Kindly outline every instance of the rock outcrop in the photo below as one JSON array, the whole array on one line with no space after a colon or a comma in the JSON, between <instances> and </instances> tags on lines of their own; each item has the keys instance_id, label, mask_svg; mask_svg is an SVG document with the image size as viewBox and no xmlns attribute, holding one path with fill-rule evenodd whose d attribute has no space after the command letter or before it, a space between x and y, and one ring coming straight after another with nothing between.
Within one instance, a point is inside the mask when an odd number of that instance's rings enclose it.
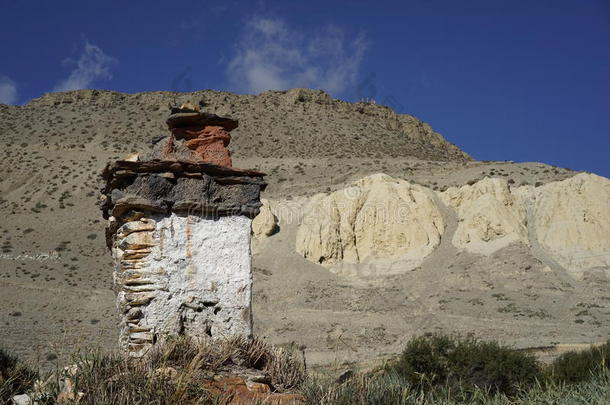
<instances>
[{"instance_id":1,"label":"rock outcrop","mask_svg":"<svg viewBox=\"0 0 610 405\"><path fill-rule=\"evenodd\" d=\"M455 232L446 235L454 246L474 254L489 255L512 244L519 243L531 248L533 255L549 265L562 267L577 279L585 270L610 267L610 180L591 174L580 174L571 178L537 187L525 186L511 189L505 179L485 178L473 184L450 188L438 194L439 199L457 215L457 226ZM297 233L296 251L309 260L336 269L347 264L400 262L400 269L405 270L418 264L438 246L446 225L431 189L379 174L358 180L349 187L330 194L314 195L305 206L303 219Z\"/></svg>"},{"instance_id":2,"label":"rock outcrop","mask_svg":"<svg viewBox=\"0 0 610 405\"><path fill-rule=\"evenodd\" d=\"M439 194L444 203L456 211L458 218L458 226L451 242L458 248L465 249L473 253L490 254L513 243L521 242L528 245L528 238L525 209L511 193L506 180L486 178L472 185L467 185L460 187L452 187Z\"/></svg>"},{"instance_id":3,"label":"rock outcrop","mask_svg":"<svg viewBox=\"0 0 610 405\"><path fill-rule=\"evenodd\" d=\"M261 199L262 206L261 206L259 214L256 216L252 222L252 231L255 238L260 239L271 236L278 231L278 220L272 211L269 200L265 199Z\"/></svg>"},{"instance_id":4,"label":"rock outcrop","mask_svg":"<svg viewBox=\"0 0 610 405\"><path fill-rule=\"evenodd\" d=\"M434 193L427 188L381 174L377 174L362 179L354 183L349 187L327 195L319 194L313 197L305 211L303 219L297 233L296 251L309 260L327 266L344 263L364 263L373 261L378 258L389 258L407 262L416 267L438 245L445 226L441 213L436 204Z\"/></svg>"},{"instance_id":5,"label":"rock outcrop","mask_svg":"<svg viewBox=\"0 0 610 405\"><path fill-rule=\"evenodd\" d=\"M584 270L600 267L610 268L610 180L593 174L582 173L563 181L550 183L541 187L530 189L530 197L532 204L532 219L536 236L542 248L546 249L558 263L575 276L579 276Z\"/></svg>"}]
</instances>

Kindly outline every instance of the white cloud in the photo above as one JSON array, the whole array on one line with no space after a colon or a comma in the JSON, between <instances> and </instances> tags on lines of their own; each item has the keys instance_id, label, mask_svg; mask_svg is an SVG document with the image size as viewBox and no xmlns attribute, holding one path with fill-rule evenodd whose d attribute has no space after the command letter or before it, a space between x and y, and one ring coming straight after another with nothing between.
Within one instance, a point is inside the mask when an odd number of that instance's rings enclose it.
<instances>
[{"instance_id":1,"label":"white cloud","mask_svg":"<svg viewBox=\"0 0 610 405\"><path fill-rule=\"evenodd\" d=\"M0 76L0 104L15 104L17 100L17 88L15 82L9 78L5 76Z\"/></svg>"},{"instance_id":2,"label":"white cloud","mask_svg":"<svg viewBox=\"0 0 610 405\"><path fill-rule=\"evenodd\" d=\"M236 90L257 93L267 90L281 90L296 87L304 87L322 89L333 94L341 93L354 83L367 46L366 40L360 35L351 40L347 39L343 31L335 27L327 27L312 35L308 35L291 29L280 19L256 18L247 24L237 45L237 50L227 67L227 74L231 84Z\"/></svg>"},{"instance_id":3,"label":"white cloud","mask_svg":"<svg viewBox=\"0 0 610 405\"><path fill-rule=\"evenodd\" d=\"M55 86L54 91L65 91L89 88L93 82L99 79L108 79L112 78L110 68L117 63L116 59L104 53L102 49L98 46L85 41L84 47L76 62L70 59L64 62L69 65L75 64L76 65L68 77Z\"/></svg>"}]
</instances>

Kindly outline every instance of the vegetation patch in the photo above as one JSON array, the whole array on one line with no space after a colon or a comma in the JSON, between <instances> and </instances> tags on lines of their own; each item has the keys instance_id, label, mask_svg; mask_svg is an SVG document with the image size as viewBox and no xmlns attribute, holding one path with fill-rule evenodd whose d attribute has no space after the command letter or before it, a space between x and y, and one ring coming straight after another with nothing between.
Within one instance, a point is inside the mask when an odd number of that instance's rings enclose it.
<instances>
[{"instance_id":1,"label":"vegetation patch","mask_svg":"<svg viewBox=\"0 0 610 405\"><path fill-rule=\"evenodd\" d=\"M8 404L14 395L26 394L39 405L59 403L91 405L202 404L258 403L344 405L425 405L479 404L484 405L610 404L610 375L605 366L610 358L610 342L578 353L566 353L547 366L541 365L530 355L490 341L482 341L471 336L428 334L410 340L399 357L374 371L363 373L345 373L338 379L320 373L307 375L303 360L296 351L274 347L261 340L236 337L223 340L197 341L183 337L175 338L157 346L141 359L126 358L118 354L104 354L94 351L74 355L74 364L43 376L23 364L15 357L0 349L0 404ZM221 388L225 384L235 384L235 375L250 382L264 380L270 391L266 395L278 395L277 402L242 397L235 402L239 391L228 391Z\"/></svg>"}]
</instances>

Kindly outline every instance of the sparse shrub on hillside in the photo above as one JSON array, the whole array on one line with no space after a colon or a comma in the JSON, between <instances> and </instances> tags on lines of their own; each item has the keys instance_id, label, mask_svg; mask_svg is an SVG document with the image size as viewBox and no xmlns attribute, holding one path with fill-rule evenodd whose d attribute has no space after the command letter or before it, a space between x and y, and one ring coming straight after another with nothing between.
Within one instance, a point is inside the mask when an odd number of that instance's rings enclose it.
<instances>
[{"instance_id":1,"label":"sparse shrub on hillside","mask_svg":"<svg viewBox=\"0 0 610 405\"><path fill-rule=\"evenodd\" d=\"M554 381L561 383L575 383L591 379L600 374L606 373L610 362L610 339L605 344L585 350L577 352L568 352L561 355L549 366L548 371L549 377Z\"/></svg>"},{"instance_id":2,"label":"sparse shrub on hillside","mask_svg":"<svg viewBox=\"0 0 610 405\"><path fill-rule=\"evenodd\" d=\"M399 360L389 366L389 369L403 376L414 387L426 391L442 386L450 388L455 392L461 392L467 395L479 389L493 393L501 393L509 396L517 394L520 390L533 386L542 375L540 367L533 356L502 346L496 342L479 340L471 336L464 337L457 335L427 334L409 341Z\"/></svg>"}]
</instances>

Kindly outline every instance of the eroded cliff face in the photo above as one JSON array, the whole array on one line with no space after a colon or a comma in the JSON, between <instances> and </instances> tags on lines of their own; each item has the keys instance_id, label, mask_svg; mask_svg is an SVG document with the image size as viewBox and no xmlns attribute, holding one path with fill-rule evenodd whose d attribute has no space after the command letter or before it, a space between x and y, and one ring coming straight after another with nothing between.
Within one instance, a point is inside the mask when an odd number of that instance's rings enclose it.
<instances>
[{"instance_id":1,"label":"eroded cliff face","mask_svg":"<svg viewBox=\"0 0 610 405\"><path fill-rule=\"evenodd\" d=\"M459 187L452 187L439 194L443 202L457 212L458 226L452 238L453 245L461 249L465 249L471 252L488 255L513 243L520 243L529 244L527 232L525 207L519 203L510 190L506 180L486 178L476 183Z\"/></svg>"},{"instance_id":2,"label":"eroded cliff face","mask_svg":"<svg viewBox=\"0 0 610 405\"><path fill-rule=\"evenodd\" d=\"M486 178L471 185L450 188L443 192L434 192L427 188L381 174L367 177L353 183L347 188L328 194L317 194L300 206L302 217L295 240L295 251L307 259L338 272L347 265L378 264L377 269L391 269L390 273L412 270L429 256L433 258L442 239L448 238L456 249L487 256L514 244L522 245L538 258L552 267L559 267L575 278L581 278L585 271L598 268L608 270L610 266L610 180L591 174L583 173L562 181L548 183L539 187L525 186L511 188L507 180ZM446 223L452 217L456 222L455 229L448 233Z\"/></svg>"},{"instance_id":3,"label":"eroded cliff face","mask_svg":"<svg viewBox=\"0 0 610 405\"><path fill-rule=\"evenodd\" d=\"M524 204L530 204L531 219L535 235L541 246L563 267L576 277L580 277L585 270L596 268L610 268L610 180L593 174L579 174L571 178L560 182L551 183L537 188L527 187L520 191Z\"/></svg>"},{"instance_id":4,"label":"eroded cliff face","mask_svg":"<svg viewBox=\"0 0 610 405\"><path fill-rule=\"evenodd\" d=\"M314 196L306 209L302 223L297 233L296 250L309 260L328 266L346 263L354 264L370 262L380 258L393 258L410 263L410 267L415 267L438 245L445 226L433 192L427 188L382 174L365 177L349 187L331 194Z\"/></svg>"}]
</instances>

